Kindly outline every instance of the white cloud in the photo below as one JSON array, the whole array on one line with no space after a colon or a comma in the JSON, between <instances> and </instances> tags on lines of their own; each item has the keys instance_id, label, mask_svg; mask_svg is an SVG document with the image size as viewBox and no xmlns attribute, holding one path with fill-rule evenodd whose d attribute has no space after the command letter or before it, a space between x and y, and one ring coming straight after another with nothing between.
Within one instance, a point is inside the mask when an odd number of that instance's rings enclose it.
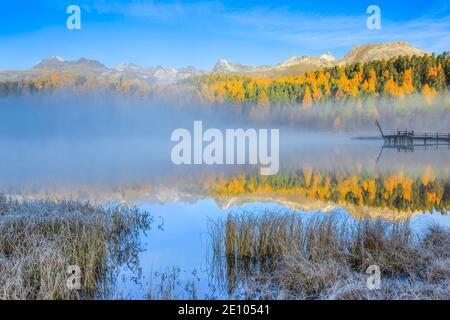
<instances>
[{"instance_id":1,"label":"white cloud","mask_svg":"<svg viewBox=\"0 0 450 320\"><path fill-rule=\"evenodd\" d=\"M306 50L338 50L349 49L357 44L380 42L406 41L422 49L438 53L450 49L448 45L450 37L450 16L437 17L428 16L406 21L391 21L382 17L382 30L368 30L366 26L366 20L368 16L365 11L358 15L333 15L299 12L286 7L275 8L271 7L256 7L248 9L238 9L228 8L219 2L161 3L144 1L135 1L127 3L99 0L92 3L92 9L100 13L112 13L140 17L150 17L157 19L177 21L183 19L199 24L204 23L206 28L215 25L224 25L222 32L229 33L249 39L261 39L269 41L280 41L295 45Z\"/></svg>"},{"instance_id":2,"label":"white cloud","mask_svg":"<svg viewBox=\"0 0 450 320\"><path fill-rule=\"evenodd\" d=\"M242 35L263 37L269 40L289 42L304 48L313 48L319 50L326 50L336 48L349 48L357 44L380 42L407 41L422 49L439 53L449 49L450 27L450 15L439 18L433 17L423 17L412 20L397 22L382 18L382 30L368 30L366 26L366 20L368 16L363 13L359 16L331 15L326 15L296 12L291 12L286 9L276 9L258 8L245 12L236 12L228 14L228 18L241 25Z\"/></svg>"}]
</instances>

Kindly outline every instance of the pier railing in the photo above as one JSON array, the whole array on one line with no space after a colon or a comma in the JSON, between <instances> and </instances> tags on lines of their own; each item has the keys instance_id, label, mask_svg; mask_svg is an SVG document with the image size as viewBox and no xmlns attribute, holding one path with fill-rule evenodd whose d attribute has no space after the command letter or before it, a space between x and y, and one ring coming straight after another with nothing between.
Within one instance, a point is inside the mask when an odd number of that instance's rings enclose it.
<instances>
[{"instance_id":1,"label":"pier railing","mask_svg":"<svg viewBox=\"0 0 450 320\"><path fill-rule=\"evenodd\" d=\"M398 145L411 145L418 141L423 141L424 144L431 143L437 143L446 142L450 144L450 133L428 132L424 132L405 129L406 130L398 130L395 132L386 134L382 129L377 120L376 123L385 142L385 144L397 146Z\"/></svg>"}]
</instances>

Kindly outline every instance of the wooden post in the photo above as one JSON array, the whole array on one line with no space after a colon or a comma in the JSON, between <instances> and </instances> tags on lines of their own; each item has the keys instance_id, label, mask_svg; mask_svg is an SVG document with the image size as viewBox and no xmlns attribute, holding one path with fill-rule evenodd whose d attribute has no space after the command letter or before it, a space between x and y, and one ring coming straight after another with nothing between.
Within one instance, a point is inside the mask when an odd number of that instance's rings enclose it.
<instances>
[{"instance_id":1,"label":"wooden post","mask_svg":"<svg viewBox=\"0 0 450 320\"><path fill-rule=\"evenodd\" d=\"M376 120L376 124L378 127L383 138L385 137L385 136L382 129L380 124L379 124L378 120Z\"/></svg>"}]
</instances>

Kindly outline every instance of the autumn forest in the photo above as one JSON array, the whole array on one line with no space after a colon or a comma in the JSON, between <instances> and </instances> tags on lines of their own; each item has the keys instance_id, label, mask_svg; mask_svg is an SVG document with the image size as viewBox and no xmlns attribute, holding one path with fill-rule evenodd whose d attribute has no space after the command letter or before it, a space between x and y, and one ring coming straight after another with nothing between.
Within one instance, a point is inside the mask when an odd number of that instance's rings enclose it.
<instances>
[{"instance_id":1,"label":"autumn forest","mask_svg":"<svg viewBox=\"0 0 450 320\"><path fill-rule=\"evenodd\" d=\"M0 96L27 96L68 92L84 95L88 93L103 94L113 94L140 99L153 99L170 105L233 106L241 109L244 114L257 114L258 120L264 112L269 110L270 114L264 121L280 120L300 125L330 128L335 130L365 127L376 119L385 118L391 126L407 124L416 117L442 117L450 111L450 97L448 89L450 85L450 53L446 52L440 55L404 56L384 60L372 61L362 64L340 65L311 72L283 76L261 77L229 73L210 73L192 76L172 84L163 84L141 79L130 79L91 74L79 74L75 72L48 72L36 77L4 80L0 81Z\"/></svg>"}]
</instances>

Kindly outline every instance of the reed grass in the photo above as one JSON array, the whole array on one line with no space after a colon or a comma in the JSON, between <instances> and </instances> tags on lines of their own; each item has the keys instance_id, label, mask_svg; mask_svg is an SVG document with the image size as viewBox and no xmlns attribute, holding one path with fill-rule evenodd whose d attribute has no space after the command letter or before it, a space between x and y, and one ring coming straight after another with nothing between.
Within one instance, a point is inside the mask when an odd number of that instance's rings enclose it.
<instances>
[{"instance_id":1,"label":"reed grass","mask_svg":"<svg viewBox=\"0 0 450 320\"><path fill-rule=\"evenodd\" d=\"M247 287L246 297L279 299L450 299L450 230L432 225L422 234L414 233L408 221L399 222L364 219L359 221L336 214L309 216L301 215L288 211L272 211L266 210L261 212L238 212L230 214L225 220L222 219L210 225L211 245L214 252L212 261L221 268L226 268L226 272L215 270L226 275L225 281L230 295L239 287ZM372 265L378 265L381 271L382 289L372 290L367 287L367 268Z\"/></svg>"},{"instance_id":2,"label":"reed grass","mask_svg":"<svg viewBox=\"0 0 450 320\"><path fill-rule=\"evenodd\" d=\"M108 274L108 269L112 263L119 263L129 259L131 253L135 253L130 246L129 241L138 228L148 227L150 220L148 214L126 206L116 206L102 207L76 201L14 201L0 195L0 299L70 299L91 298L97 295ZM81 290L71 290L66 283L68 278L67 267L76 264L81 270Z\"/></svg>"},{"instance_id":3,"label":"reed grass","mask_svg":"<svg viewBox=\"0 0 450 320\"><path fill-rule=\"evenodd\" d=\"M155 279L152 277L149 290L148 297L149 300L197 300L198 296L197 289L197 282L194 278L191 280L183 281L181 277L181 269L177 267L171 267L173 268L168 268L163 272L159 272L155 273ZM153 285L153 280L157 281Z\"/></svg>"}]
</instances>

